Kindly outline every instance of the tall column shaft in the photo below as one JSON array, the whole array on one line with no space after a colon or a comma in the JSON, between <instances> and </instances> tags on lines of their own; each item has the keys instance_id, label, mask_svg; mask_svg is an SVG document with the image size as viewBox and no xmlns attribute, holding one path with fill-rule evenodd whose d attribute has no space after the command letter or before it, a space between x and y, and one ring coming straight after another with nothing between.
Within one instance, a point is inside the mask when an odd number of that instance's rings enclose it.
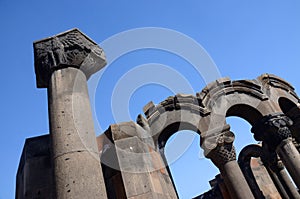
<instances>
[{"instance_id":1,"label":"tall column shaft","mask_svg":"<svg viewBox=\"0 0 300 199\"><path fill-rule=\"evenodd\" d=\"M298 192L296 187L295 187L287 173L287 172L283 169L279 171L277 175L278 176L280 177L282 183L286 188L287 193L289 194L291 198L298 199L300 199L300 197L299 192Z\"/></svg>"},{"instance_id":2,"label":"tall column shaft","mask_svg":"<svg viewBox=\"0 0 300 199\"><path fill-rule=\"evenodd\" d=\"M292 142L292 139L290 138L283 140L279 146L277 147L276 151L280 157L291 176L298 188L300 188L300 155L298 151Z\"/></svg>"},{"instance_id":3,"label":"tall column shaft","mask_svg":"<svg viewBox=\"0 0 300 199\"><path fill-rule=\"evenodd\" d=\"M278 154L273 150L269 149L268 145L264 144L263 144L262 148L263 150L263 154L262 159L263 163L267 169L276 186L282 197L283 198L290 198L299 199L300 197L300 196L296 188L292 182L290 178L286 172L285 167L282 161L278 158Z\"/></svg>"},{"instance_id":4,"label":"tall column shaft","mask_svg":"<svg viewBox=\"0 0 300 199\"><path fill-rule=\"evenodd\" d=\"M35 71L38 88L48 88L50 131L52 146L52 159L54 167L54 178L56 190L56 198L60 199L75 198L95 198L106 199L107 197L96 141L89 98L87 88L87 80L90 76L104 67L106 63L104 54L101 48L93 41L77 29L73 29L39 41L34 42Z\"/></svg>"},{"instance_id":5,"label":"tall column shaft","mask_svg":"<svg viewBox=\"0 0 300 199\"><path fill-rule=\"evenodd\" d=\"M211 132L207 132L204 136L201 137L201 146L204 150L206 157L212 160L212 161L219 169L224 180L229 193L232 199L255 199L248 184L236 160L236 154L235 149L233 145L234 138L234 134L230 131L230 125L225 125L222 131Z\"/></svg>"},{"instance_id":6,"label":"tall column shaft","mask_svg":"<svg viewBox=\"0 0 300 199\"><path fill-rule=\"evenodd\" d=\"M253 126L251 130L254 134L255 139L266 143L270 151L276 151L279 156L287 169L298 188L300 188L300 155L298 151L292 141L292 134L290 128L293 124L292 120L288 117L281 113L276 114L264 116L260 122Z\"/></svg>"},{"instance_id":7,"label":"tall column shaft","mask_svg":"<svg viewBox=\"0 0 300 199\"><path fill-rule=\"evenodd\" d=\"M281 177L276 173L270 169L268 167L268 171L274 183L274 184L279 192L281 197L283 198L281 199L289 199L289 196L285 186L284 185L282 181L283 180L279 178Z\"/></svg>"},{"instance_id":8,"label":"tall column shaft","mask_svg":"<svg viewBox=\"0 0 300 199\"><path fill-rule=\"evenodd\" d=\"M231 162L227 162L220 170L223 177L226 185L232 198L240 199L243 198L254 198L250 189L237 162L235 161L229 161Z\"/></svg>"},{"instance_id":9,"label":"tall column shaft","mask_svg":"<svg viewBox=\"0 0 300 199\"><path fill-rule=\"evenodd\" d=\"M65 68L54 72L51 77L48 91L50 126L50 134L52 139L54 168L57 198L106 198L106 193L104 188L104 184L97 147L89 100L85 75L79 69L71 68Z\"/></svg>"}]
</instances>

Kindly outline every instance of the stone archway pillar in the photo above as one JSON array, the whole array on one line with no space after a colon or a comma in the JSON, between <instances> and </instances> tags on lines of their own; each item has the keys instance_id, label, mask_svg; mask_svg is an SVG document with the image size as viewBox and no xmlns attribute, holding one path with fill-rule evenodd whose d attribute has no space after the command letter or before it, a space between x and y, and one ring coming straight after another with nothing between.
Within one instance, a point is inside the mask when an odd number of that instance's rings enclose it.
<instances>
[{"instance_id":1,"label":"stone archway pillar","mask_svg":"<svg viewBox=\"0 0 300 199\"><path fill-rule=\"evenodd\" d=\"M60 34L34 43L35 69L38 88L48 88L49 115L50 125L50 133L52 144L52 159L54 167L55 193L57 199L76 198L99 198L103 199L107 198L96 140L86 80L94 73L102 68L106 63L104 55L101 48L94 42L78 30L74 29Z\"/></svg>"},{"instance_id":2,"label":"stone archway pillar","mask_svg":"<svg viewBox=\"0 0 300 199\"><path fill-rule=\"evenodd\" d=\"M115 157L107 157L110 158L115 158L118 165L116 169L120 171L124 187L124 191L127 199L142 199L147 198L152 199L156 198L163 199L176 199L178 198L174 187L162 158L160 152L155 150L155 145L149 133L139 125L133 122L123 122L123 123L111 125L109 129L111 139L115 152ZM110 163L107 160L102 163ZM109 164L106 166L113 166Z\"/></svg>"},{"instance_id":3,"label":"stone archway pillar","mask_svg":"<svg viewBox=\"0 0 300 199\"><path fill-rule=\"evenodd\" d=\"M275 151L271 151L266 144L267 143L263 143L262 148L262 153L261 157L262 161L270 175L275 185L283 198L300 198L300 196L296 188L288 175L282 162Z\"/></svg>"},{"instance_id":4,"label":"stone archway pillar","mask_svg":"<svg viewBox=\"0 0 300 199\"><path fill-rule=\"evenodd\" d=\"M254 199L253 195L236 160L236 154L235 149L233 145L234 134L228 130L231 128L227 124L221 133L208 132L203 136L201 136L201 146L204 150L206 157L212 160L212 161L219 169L227 187L229 193L232 198L237 199L243 198L244 199Z\"/></svg>"},{"instance_id":5,"label":"stone archway pillar","mask_svg":"<svg viewBox=\"0 0 300 199\"><path fill-rule=\"evenodd\" d=\"M298 188L300 188L300 155L298 151L292 141L292 136L291 132L289 128L293 123L291 119L281 113L277 113L279 114L274 114L265 116L261 121L252 127L251 131L254 133L254 139L265 142L271 151L275 151L279 156L287 169Z\"/></svg>"}]
</instances>

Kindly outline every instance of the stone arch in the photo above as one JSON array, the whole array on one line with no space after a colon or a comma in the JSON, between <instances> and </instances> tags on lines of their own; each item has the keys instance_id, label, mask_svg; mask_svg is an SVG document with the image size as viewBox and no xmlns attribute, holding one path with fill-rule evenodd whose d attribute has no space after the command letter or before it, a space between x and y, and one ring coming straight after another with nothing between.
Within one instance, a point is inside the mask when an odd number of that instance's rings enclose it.
<instances>
[{"instance_id":1,"label":"stone arch","mask_svg":"<svg viewBox=\"0 0 300 199\"><path fill-rule=\"evenodd\" d=\"M198 193L200 193L208 190L210 186L209 182L214 176L218 174L218 168L213 166L212 162L208 159L202 159L203 150L201 148L199 144L200 135L194 131L190 130L178 130L166 141L165 146L159 146L161 156L164 161L167 170L169 174L170 178L173 182L174 188L177 192L179 197L186 195L184 193L188 192L194 196ZM182 182L187 179L191 182L197 182L197 184L186 184ZM214 168L208 171L201 168ZM185 174L183 179L182 172L186 173ZM164 136L164 133L160 134Z\"/></svg>"},{"instance_id":2,"label":"stone arch","mask_svg":"<svg viewBox=\"0 0 300 199\"><path fill-rule=\"evenodd\" d=\"M258 77L258 78L262 85L263 85L263 89L265 93L269 96L269 100L270 100L274 107L277 106L278 112L282 112L283 113L287 116L293 121L293 125L289 127L292 133L292 135L296 140L293 141L299 152L300 150L300 144L299 146L300 140L300 110L299 103L300 101L298 96L295 92L295 90L293 86L286 81L279 77L271 74L265 74Z\"/></svg>"},{"instance_id":3,"label":"stone arch","mask_svg":"<svg viewBox=\"0 0 300 199\"><path fill-rule=\"evenodd\" d=\"M232 81L227 78L222 78L208 85L199 93L192 95L179 94L170 97L155 106L152 101L146 105L143 110L146 117L139 115L136 122L131 122L112 125L110 129L110 135L116 149L116 155L121 168L127 168L126 163L129 159L122 153L135 150L139 153L142 152L150 155L143 156L140 160L145 167L140 168L146 171L150 183L153 176L152 172L155 171L159 179L169 179L160 185L167 186L174 190L171 195L175 196L176 192L172 183L169 175L166 171L167 165L162 154L166 141L175 133L181 130L191 130L200 135L200 145L204 149L206 157L210 159L219 169L223 176L233 197L242 198L246 196L251 197L251 192L240 170L237 165L235 149L233 145L234 135L230 130L230 126L226 124L226 117L231 116L237 116L242 118L249 122L252 126L266 116L276 113L284 112L279 104L281 101L283 107L291 107L290 103L283 100L286 98L295 104L298 99L292 88L282 80L269 75L261 76L254 80L244 80ZM132 178L143 179L139 173L129 174L123 171L121 172L126 194L130 187L125 187L131 183L126 182ZM243 185L244 190L239 189L233 185L237 181ZM158 170L156 164L162 165ZM156 189L155 185L151 185L152 189ZM137 159L136 155L131 158ZM237 172L232 173L233 170Z\"/></svg>"},{"instance_id":4,"label":"stone arch","mask_svg":"<svg viewBox=\"0 0 300 199\"><path fill-rule=\"evenodd\" d=\"M293 86L289 83L283 79L277 76L270 74L263 74L257 78L260 83L261 83L264 93L269 97L269 101L273 101L273 105L279 105L279 100L280 98L284 98L290 101L295 104L299 103L299 98L295 92L295 90Z\"/></svg>"},{"instance_id":5,"label":"stone arch","mask_svg":"<svg viewBox=\"0 0 300 199\"><path fill-rule=\"evenodd\" d=\"M206 120L206 125L200 130L203 132L220 129L222 129L225 123L226 123L225 118L228 116L236 116L241 117L246 120L252 125L263 116L273 113L274 109L269 102L269 97L265 93L260 82L257 80L242 80L232 81L228 78L222 78L208 85L199 93L197 93L197 96L203 104L210 112L210 113Z\"/></svg>"},{"instance_id":6,"label":"stone arch","mask_svg":"<svg viewBox=\"0 0 300 199\"><path fill-rule=\"evenodd\" d=\"M287 194L281 183L276 180L275 174L271 172L268 166L268 162L266 160L265 153L261 145L255 144L245 146L240 153L238 158L238 162L243 173L256 199L257 198L261 198L276 197L274 196L280 197L280 195L288 198ZM250 162L255 161L253 165ZM259 173L255 175L254 172ZM254 177L258 175L260 177ZM257 158L254 160L252 158ZM254 169L252 168L254 164Z\"/></svg>"},{"instance_id":7,"label":"stone arch","mask_svg":"<svg viewBox=\"0 0 300 199\"><path fill-rule=\"evenodd\" d=\"M175 122L165 127L159 135L157 140L158 148L160 149L164 148L166 143L171 136L179 131L184 130L190 130L195 132L200 135L200 133L195 125L190 124L192 123L182 122Z\"/></svg>"},{"instance_id":8,"label":"stone arch","mask_svg":"<svg viewBox=\"0 0 300 199\"><path fill-rule=\"evenodd\" d=\"M293 122L293 123L289 128L292 134L293 138L294 145L296 146L298 151L300 152L300 144L299 146L300 140L300 110L298 105L293 101L285 97L279 97L278 102L279 105L283 113L290 118Z\"/></svg>"},{"instance_id":9,"label":"stone arch","mask_svg":"<svg viewBox=\"0 0 300 199\"><path fill-rule=\"evenodd\" d=\"M250 162L252 157L258 158L263 156L263 150L262 152L261 146L252 144L253 145L249 145L243 148L239 155L238 160L238 162L243 173L252 191L252 192L256 198L264 198L263 194L261 191L252 171Z\"/></svg>"},{"instance_id":10,"label":"stone arch","mask_svg":"<svg viewBox=\"0 0 300 199\"><path fill-rule=\"evenodd\" d=\"M236 116L244 119L253 125L264 116L278 112L282 112L281 108L278 104L278 100L283 99L282 97L286 97L294 103L298 100L298 98L292 87L286 82L280 78L273 75L265 74L254 80L242 80L232 81L228 78L221 78L207 85L201 92L196 94L196 96L179 94L168 98L155 106L152 102L148 103L144 108L144 112L146 117L146 122L148 125L155 144L158 146L158 143L163 146L163 142L174 133L180 130L190 130L204 134L208 131L214 131L223 129L226 123L225 118L228 116Z\"/></svg>"},{"instance_id":11,"label":"stone arch","mask_svg":"<svg viewBox=\"0 0 300 199\"><path fill-rule=\"evenodd\" d=\"M144 111L147 119L140 119L144 117L139 116L138 121L145 121L144 127L148 127L154 142L156 149L163 152L162 148L166 139L179 130L192 130L200 134L200 144L204 151L206 157L212 160L213 163L218 167L224 178L224 180L227 184L231 196L237 198L252 198L252 194L240 170L236 161L236 155L234 147L232 144L234 139L234 134L228 130L231 128L224 122L221 129L209 131L207 127L207 119L211 114L210 110L204 105L201 99L198 95L196 97L192 95L177 95L174 97L170 97L156 106L151 102L145 106ZM237 180L244 189L239 189L233 185ZM233 170L235 175L231 175Z\"/></svg>"},{"instance_id":12,"label":"stone arch","mask_svg":"<svg viewBox=\"0 0 300 199\"><path fill-rule=\"evenodd\" d=\"M144 112L146 116L146 120L149 127L152 138L157 149L164 147L167 139L175 133L181 130L190 130L200 134L199 126L205 116L209 114L208 110L204 107L197 97L190 95L177 94L177 95L168 98L155 106L152 102L148 103L144 108Z\"/></svg>"},{"instance_id":13,"label":"stone arch","mask_svg":"<svg viewBox=\"0 0 300 199\"><path fill-rule=\"evenodd\" d=\"M268 100L276 112L281 112L290 117L295 123L295 119L300 113L298 105L299 103L299 98L295 91L294 87L286 81L279 77L271 74L263 74L257 78L261 83L264 93L268 96L269 100Z\"/></svg>"},{"instance_id":14,"label":"stone arch","mask_svg":"<svg viewBox=\"0 0 300 199\"><path fill-rule=\"evenodd\" d=\"M256 198L267 198L271 196L270 193L274 197L279 194L280 194L282 198L299 198L299 194L296 189L292 183L290 178L287 174L281 161L277 155L274 151L269 151L267 145L254 144L245 146L240 153L238 158L238 162L243 173L250 187ZM252 158L258 158L255 163L251 165ZM254 166L255 168L251 168ZM257 174L253 173L257 172Z\"/></svg>"}]
</instances>

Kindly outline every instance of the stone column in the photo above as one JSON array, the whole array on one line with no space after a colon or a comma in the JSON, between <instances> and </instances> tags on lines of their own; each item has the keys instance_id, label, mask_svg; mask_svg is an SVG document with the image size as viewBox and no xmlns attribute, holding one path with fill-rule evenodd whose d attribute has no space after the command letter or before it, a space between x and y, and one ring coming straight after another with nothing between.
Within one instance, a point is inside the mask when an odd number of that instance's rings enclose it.
<instances>
[{"instance_id":1,"label":"stone column","mask_svg":"<svg viewBox=\"0 0 300 199\"><path fill-rule=\"evenodd\" d=\"M244 199L255 199L246 181L238 164L236 160L236 156L235 149L233 145L234 138L234 134L230 130L229 125L226 125L224 129L220 132L208 132L204 135L201 135L201 146L204 150L206 157L212 160L212 161L219 169L227 187L230 195L232 198L237 199L243 198Z\"/></svg>"},{"instance_id":2,"label":"stone column","mask_svg":"<svg viewBox=\"0 0 300 199\"><path fill-rule=\"evenodd\" d=\"M120 170L124 186L124 189L127 199L142 199L147 198L152 199L156 198L163 199L177 199L177 196L171 180L159 152L155 150L153 141L144 139L142 138L150 132L143 132L144 130L142 127L133 122L123 122L123 123L111 125L109 129L111 140L114 145L118 169ZM109 160L104 160L103 163L108 163L109 167ZM145 137L149 139L149 135Z\"/></svg>"},{"instance_id":3,"label":"stone column","mask_svg":"<svg viewBox=\"0 0 300 199\"><path fill-rule=\"evenodd\" d=\"M296 188L292 182L290 178L286 172L285 168L282 162L278 157L278 156L275 151L270 150L267 145L264 142L262 147L263 151L263 156L262 160L268 171L273 179L276 186L280 192L282 196L282 198L295 198L300 199L300 196Z\"/></svg>"},{"instance_id":4,"label":"stone column","mask_svg":"<svg viewBox=\"0 0 300 199\"><path fill-rule=\"evenodd\" d=\"M60 34L34 43L35 68L37 84L37 88L48 88L49 115L50 125L50 132L52 143L52 160L54 164L54 177L56 186L56 198L107 198L97 147L86 81L91 75L105 66L106 62L102 49L94 42L77 29L74 29Z\"/></svg>"},{"instance_id":5,"label":"stone column","mask_svg":"<svg viewBox=\"0 0 300 199\"><path fill-rule=\"evenodd\" d=\"M289 128L293 123L291 119L281 113L276 114L268 115L262 118L260 122L253 126L251 130L254 134L254 138L259 141L263 141L269 147L270 151L274 151L278 154L291 176L298 188L300 188L300 155L296 148L292 142L292 136L291 132Z\"/></svg>"}]
</instances>

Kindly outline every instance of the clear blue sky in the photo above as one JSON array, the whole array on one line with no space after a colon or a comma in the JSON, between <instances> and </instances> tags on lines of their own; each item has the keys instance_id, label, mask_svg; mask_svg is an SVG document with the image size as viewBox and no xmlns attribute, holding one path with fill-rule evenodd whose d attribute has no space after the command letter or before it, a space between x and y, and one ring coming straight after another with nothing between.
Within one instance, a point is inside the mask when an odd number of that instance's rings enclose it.
<instances>
[{"instance_id":1,"label":"clear blue sky","mask_svg":"<svg viewBox=\"0 0 300 199\"><path fill-rule=\"evenodd\" d=\"M247 1L230 0L226 1L205 1L201 0L181 1L136 0L126 1L101 0L71 1L60 0L46 1L26 1L0 0L0 41L1 45L0 52L2 75L0 79L1 97L1 122L0 155L1 159L0 174L0 199L14 198L15 186L15 177L25 138L48 133L47 102L46 89L36 89L34 71L32 42L75 27L80 29L99 44L114 35L133 28L154 27L168 28L183 33L198 42L208 53L218 68L221 76L227 76L233 79L252 79L264 73L273 73L289 81L296 89L300 87L299 69L300 63L300 2L296 0L287 1L271 0L261 1L257 0ZM205 85L203 78L195 72L191 64L179 57L171 53L155 49L146 49L132 52L122 56L111 64L97 87L95 97L95 113L102 128L106 129L110 123L121 122L122 118L116 119L112 113L111 106L111 98L114 86L121 77L133 68L144 64L155 63L166 65L182 77L188 80L194 93L200 91ZM208 180L212 179L218 172L207 160L203 160L199 146L199 137L194 135L195 139L184 155L171 165L172 170L179 194L183 198L190 198L199 194L208 189ZM158 82L138 87L127 102L130 117L135 120L137 114L142 112L142 107L150 100L157 104L175 91L188 92L184 87L176 90ZM236 118L229 118L228 121L237 137L236 144L238 148L244 144L254 142L246 122ZM183 132L175 135L186 137L193 135L192 132ZM151 72L135 78L141 78L155 76ZM178 81L166 76L167 81L172 82ZM181 45L175 39L174 45ZM101 133L97 128L97 134Z\"/></svg>"}]
</instances>

